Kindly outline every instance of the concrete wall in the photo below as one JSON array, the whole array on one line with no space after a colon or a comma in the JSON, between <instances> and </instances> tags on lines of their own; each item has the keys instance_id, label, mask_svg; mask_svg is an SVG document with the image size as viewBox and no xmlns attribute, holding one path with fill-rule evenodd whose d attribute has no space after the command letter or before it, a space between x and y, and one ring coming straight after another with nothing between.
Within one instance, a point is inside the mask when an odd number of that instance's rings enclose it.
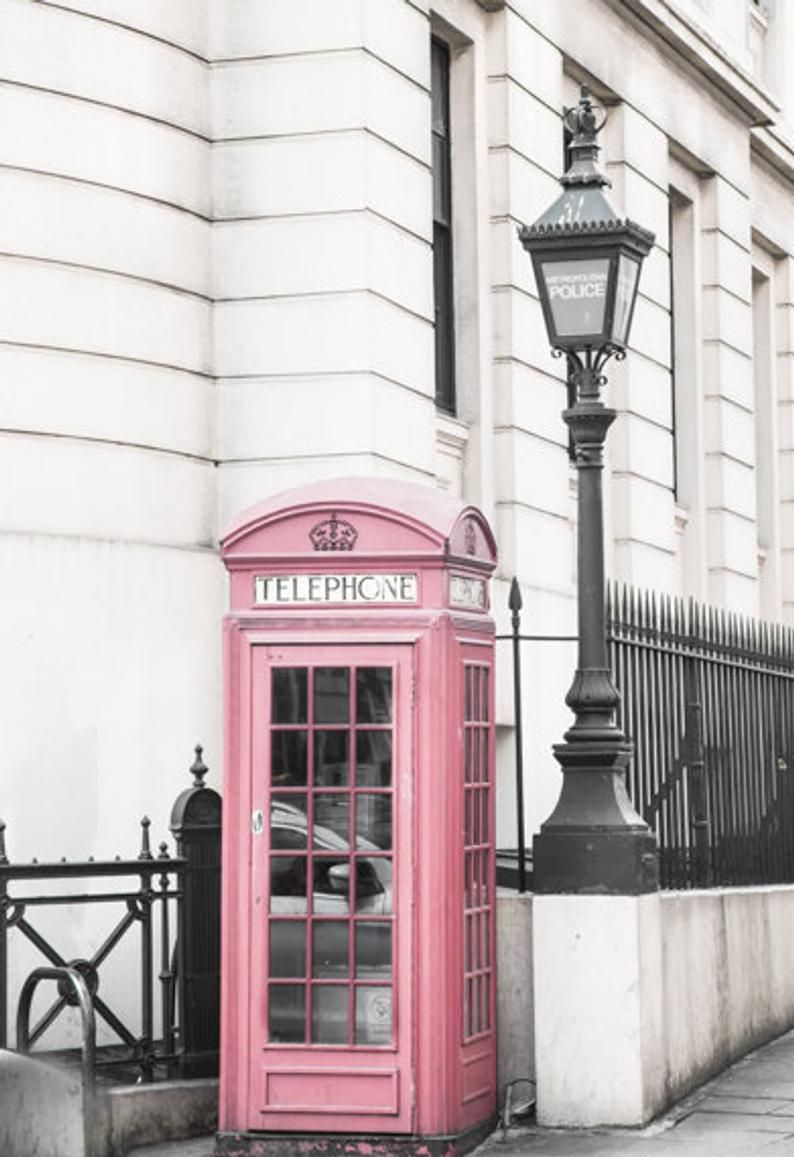
<instances>
[{"instance_id":1,"label":"concrete wall","mask_svg":"<svg viewBox=\"0 0 794 1157\"><path fill-rule=\"evenodd\" d=\"M6 1157L88 1157L84 1124L82 1085L79 1072L66 1072L24 1056L0 1050L0 1151Z\"/></svg>"},{"instance_id":2,"label":"concrete wall","mask_svg":"<svg viewBox=\"0 0 794 1157\"><path fill-rule=\"evenodd\" d=\"M794 974L790 960L791 928L794 917L794 886L662 893L639 897L575 896L536 896L532 908L536 1064L539 1120L552 1126L641 1125L739 1056L794 1026Z\"/></svg>"},{"instance_id":3,"label":"concrete wall","mask_svg":"<svg viewBox=\"0 0 794 1157\"><path fill-rule=\"evenodd\" d=\"M671 1101L739 1056L794 1025L794 970L791 966L791 930L794 919L794 887L747 888L661 895L665 1090Z\"/></svg>"},{"instance_id":4,"label":"concrete wall","mask_svg":"<svg viewBox=\"0 0 794 1157\"><path fill-rule=\"evenodd\" d=\"M530 1090L525 1082L535 1080L534 1019L532 973L533 946L532 939L532 894L521 895L501 888L497 895L496 915L497 957L497 991L498 1093L500 1107L504 1102L505 1088L516 1081L515 1103L526 1103Z\"/></svg>"}]
</instances>

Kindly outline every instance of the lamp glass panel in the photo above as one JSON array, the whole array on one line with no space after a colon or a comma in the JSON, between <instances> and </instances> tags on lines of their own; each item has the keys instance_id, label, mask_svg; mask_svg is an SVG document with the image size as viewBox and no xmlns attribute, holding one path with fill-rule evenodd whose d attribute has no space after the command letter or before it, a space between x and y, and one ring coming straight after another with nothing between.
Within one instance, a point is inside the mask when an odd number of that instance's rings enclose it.
<instances>
[{"instance_id":1,"label":"lamp glass panel","mask_svg":"<svg viewBox=\"0 0 794 1157\"><path fill-rule=\"evenodd\" d=\"M603 330L607 297L610 258L596 258L586 257L564 261L544 261L542 265L545 287L557 337L572 337L600 334Z\"/></svg>"},{"instance_id":2,"label":"lamp glass panel","mask_svg":"<svg viewBox=\"0 0 794 1157\"><path fill-rule=\"evenodd\" d=\"M618 266L613 324L613 339L616 344L625 345L628 337L628 329L632 311L632 306L636 292L640 267L638 262L625 254L620 255Z\"/></svg>"}]
</instances>

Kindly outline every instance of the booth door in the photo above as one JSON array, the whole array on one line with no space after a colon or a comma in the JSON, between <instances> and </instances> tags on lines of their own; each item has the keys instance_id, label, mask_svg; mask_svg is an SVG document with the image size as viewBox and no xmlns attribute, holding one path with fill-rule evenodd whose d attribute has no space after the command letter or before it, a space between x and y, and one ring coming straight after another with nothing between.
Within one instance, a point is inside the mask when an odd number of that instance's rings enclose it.
<instances>
[{"instance_id":1,"label":"booth door","mask_svg":"<svg viewBox=\"0 0 794 1157\"><path fill-rule=\"evenodd\" d=\"M411 1007L412 652L410 646L361 647L255 647L253 688L252 985L252 1044L251 1129L279 1130L411 1132L412 1126Z\"/></svg>"}]
</instances>

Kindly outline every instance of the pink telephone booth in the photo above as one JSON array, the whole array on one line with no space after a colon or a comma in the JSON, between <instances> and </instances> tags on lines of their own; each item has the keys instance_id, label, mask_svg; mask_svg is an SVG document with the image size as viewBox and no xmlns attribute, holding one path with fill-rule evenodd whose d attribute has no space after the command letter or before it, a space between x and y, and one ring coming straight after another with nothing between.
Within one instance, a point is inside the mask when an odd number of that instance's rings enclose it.
<instances>
[{"instance_id":1,"label":"pink telephone booth","mask_svg":"<svg viewBox=\"0 0 794 1157\"><path fill-rule=\"evenodd\" d=\"M224 811L221 1084L217 1155L350 1152L416 1154L464 1152L493 1126L495 1112L493 619L489 615L488 585L495 563L494 539L482 514L442 494L414 484L359 478L328 481L279 495L243 515L224 538L223 557L231 577L231 611L225 623L226 752Z\"/></svg>"}]
</instances>

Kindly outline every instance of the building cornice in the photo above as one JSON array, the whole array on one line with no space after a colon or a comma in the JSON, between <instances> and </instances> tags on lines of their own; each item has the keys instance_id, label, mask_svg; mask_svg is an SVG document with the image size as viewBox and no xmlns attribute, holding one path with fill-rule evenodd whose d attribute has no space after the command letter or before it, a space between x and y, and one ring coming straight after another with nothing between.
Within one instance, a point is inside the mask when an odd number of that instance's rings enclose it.
<instances>
[{"instance_id":1,"label":"building cornice","mask_svg":"<svg viewBox=\"0 0 794 1157\"><path fill-rule=\"evenodd\" d=\"M695 22L672 0L604 0L609 7L623 15L628 11L649 30L654 39L668 54L672 53L709 82L710 86L739 109L751 127L773 124L780 112L780 106L766 88L730 56L705 29Z\"/></svg>"},{"instance_id":2,"label":"building cornice","mask_svg":"<svg viewBox=\"0 0 794 1157\"><path fill-rule=\"evenodd\" d=\"M777 126L754 128L750 136L751 148L754 156L762 158L775 172L788 181L794 181L794 141L785 137Z\"/></svg>"}]
</instances>

